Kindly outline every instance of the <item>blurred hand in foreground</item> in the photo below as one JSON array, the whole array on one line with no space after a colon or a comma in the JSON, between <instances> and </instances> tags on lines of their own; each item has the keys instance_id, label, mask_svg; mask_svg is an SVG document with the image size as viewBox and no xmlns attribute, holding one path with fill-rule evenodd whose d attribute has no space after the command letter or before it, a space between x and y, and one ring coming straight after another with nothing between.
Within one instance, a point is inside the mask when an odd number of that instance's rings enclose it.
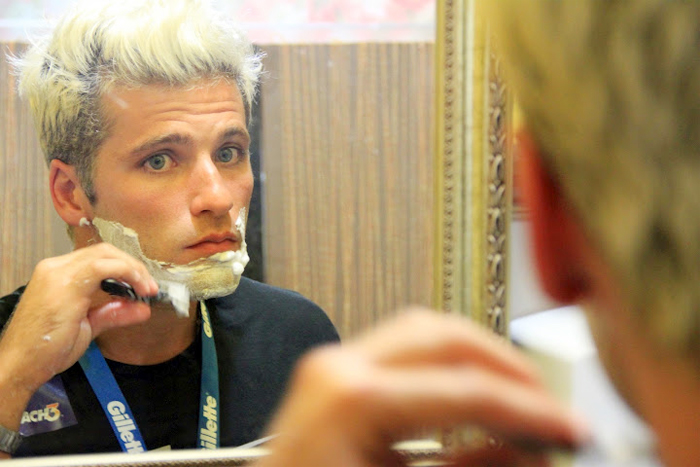
<instances>
[{"instance_id":1,"label":"blurred hand in foreground","mask_svg":"<svg viewBox=\"0 0 700 467\"><path fill-rule=\"evenodd\" d=\"M588 437L587 429L578 417L551 396L540 381L534 368L522 355L497 336L463 318L422 310L412 310L353 341L340 345L321 348L306 356L297 369L287 397L269 431L279 435L271 444L272 454L260 464L265 467L297 465L369 466L405 464L391 447L395 442L411 438L424 429L447 429L464 426L478 427L502 440L500 448L485 447L450 454L452 461L460 465L542 465L547 462L543 449L548 447L570 449L586 441Z\"/></svg>"}]
</instances>

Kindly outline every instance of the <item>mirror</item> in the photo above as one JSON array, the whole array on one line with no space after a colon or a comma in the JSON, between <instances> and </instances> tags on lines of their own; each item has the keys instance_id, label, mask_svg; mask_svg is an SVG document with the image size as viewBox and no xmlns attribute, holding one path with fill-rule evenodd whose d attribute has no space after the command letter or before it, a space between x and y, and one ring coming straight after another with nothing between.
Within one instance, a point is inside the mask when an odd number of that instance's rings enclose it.
<instances>
[{"instance_id":1,"label":"mirror","mask_svg":"<svg viewBox=\"0 0 700 467\"><path fill-rule=\"evenodd\" d=\"M506 131L511 118L511 100L500 78L498 61L491 52L485 25L478 20L475 0L438 1L437 38L397 42L264 43L264 27L250 33L267 55L268 75L262 85L259 107L264 275L267 282L301 292L324 307L343 337L349 337L409 303L433 305L451 312L465 312L504 335L508 319L507 283L512 164ZM45 181L46 171L28 114L14 95L14 84L3 56L0 60L2 87L0 174L3 197L0 293L6 294L27 280L37 260L69 249L62 222L54 215ZM184 451L153 453L126 458L122 454L23 459L20 465L131 465L243 465L265 453L261 450L243 451L226 448L214 452ZM437 452L435 446L408 445L402 452L409 458L426 462ZM2 46L17 53L23 45L8 42Z\"/></svg>"}]
</instances>

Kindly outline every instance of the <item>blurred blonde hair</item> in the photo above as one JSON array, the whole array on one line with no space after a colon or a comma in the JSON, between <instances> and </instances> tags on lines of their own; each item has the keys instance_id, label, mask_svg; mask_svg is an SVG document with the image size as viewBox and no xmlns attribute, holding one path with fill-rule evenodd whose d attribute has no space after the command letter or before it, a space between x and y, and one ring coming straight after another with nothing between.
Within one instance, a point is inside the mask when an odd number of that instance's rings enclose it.
<instances>
[{"instance_id":1,"label":"blurred blonde hair","mask_svg":"<svg viewBox=\"0 0 700 467\"><path fill-rule=\"evenodd\" d=\"M20 78L19 92L28 100L47 162L57 159L75 166L83 188L91 201L96 201L92 179L92 162L102 143L109 136L109 124L102 111L102 96L113 86L138 87L151 84L164 84L172 86L193 86L203 79L225 79L238 86L245 105L248 122L262 67L261 56L243 34L227 19L218 14L203 0L91 0L77 5L62 18L48 36L36 40L22 57L12 60Z\"/></svg>"},{"instance_id":2,"label":"blurred blonde hair","mask_svg":"<svg viewBox=\"0 0 700 467\"><path fill-rule=\"evenodd\" d=\"M548 167L588 229L588 233L603 254L644 325L659 344L697 359L700 354L700 3L693 1L643 0L485 0L496 40L507 65L508 78L522 107L525 122L542 149Z\"/></svg>"}]
</instances>

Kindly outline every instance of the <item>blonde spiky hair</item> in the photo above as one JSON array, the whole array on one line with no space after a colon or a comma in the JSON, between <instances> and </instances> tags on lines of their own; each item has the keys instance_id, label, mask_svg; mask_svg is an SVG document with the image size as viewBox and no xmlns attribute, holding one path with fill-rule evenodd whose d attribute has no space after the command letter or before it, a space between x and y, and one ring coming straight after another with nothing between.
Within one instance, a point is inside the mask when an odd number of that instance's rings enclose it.
<instances>
[{"instance_id":1,"label":"blonde spiky hair","mask_svg":"<svg viewBox=\"0 0 700 467\"><path fill-rule=\"evenodd\" d=\"M152 84L164 84L174 86L194 85L204 78L229 80L236 85L242 96L248 117L257 92L257 85L262 68L262 58L245 36L229 21L225 21L203 0L133 0L91 1L77 5L59 21L49 36L35 41L23 56L13 61L20 78L19 91L29 102L47 162L57 158L76 167L84 190L92 202L96 200L92 183L92 161L109 131L109 124L102 111L101 97L114 85L136 87Z\"/></svg>"}]
</instances>

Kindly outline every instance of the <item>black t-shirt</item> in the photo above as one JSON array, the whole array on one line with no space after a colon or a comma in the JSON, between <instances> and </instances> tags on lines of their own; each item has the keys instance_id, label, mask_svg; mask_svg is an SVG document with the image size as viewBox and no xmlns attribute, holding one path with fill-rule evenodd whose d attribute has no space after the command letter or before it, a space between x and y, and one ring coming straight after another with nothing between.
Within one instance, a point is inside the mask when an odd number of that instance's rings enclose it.
<instances>
[{"instance_id":1,"label":"black t-shirt","mask_svg":"<svg viewBox=\"0 0 700 467\"><path fill-rule=\"evenodd\" d=\"M338 336L331 322L320 308L299 294L242 278L239 288L230 296L207 301L212 321L219 366L221 446L239 446L260 437L282 397L295 363L304 352L317 345L338 341ZM147 448L151 450L167 446L173 449L194 448L197 442L201 364L201 336L196 332L197 337L191 346L175 358L160 364L148 366L136 366L107 361L132 411ZM15 457L61 454L120 451L120 447L101 407L80 366L76 364L60 375L78 423L47 433L26 436ZM24 289L0 299L0 325L4 326Z\"/></svg>"}]
</instances>

